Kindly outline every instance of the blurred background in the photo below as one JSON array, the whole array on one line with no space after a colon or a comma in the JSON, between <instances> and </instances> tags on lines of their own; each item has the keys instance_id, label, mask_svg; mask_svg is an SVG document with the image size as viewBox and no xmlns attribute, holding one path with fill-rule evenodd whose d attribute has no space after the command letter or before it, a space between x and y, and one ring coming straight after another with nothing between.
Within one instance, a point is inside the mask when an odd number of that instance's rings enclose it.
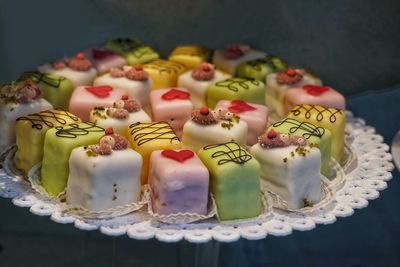
<instances>
[{"instance_id":1,"label":"blurred background","mask_svg":"<svg viewBox=\"0 0 400 267\"><path fill-rule=\"evenodd\" d=\"M242 42L283 58L292 64L308 68L321 77L325 84L330 85L348 96L348 108L358 116L362 117L390 142L399 127L400 73L400 1L396 0L375 1L371 0L303 1L260 1L216 0L188 1L180 0L158 1L98 0L40 1L0 0L0 84L15 79L24 71L34 69L41 64L105 42L108 38L121 37L135 37L152 46L165 57L178 44L202 44L212 48L220 48L232 43ZM268 236L265 240L257 241L242 240L231 244L222 244L212 241L206 244L196 245L183 241L175 244L166 244L154 240L138 241L123 237L110 238L97 232L82 232L69 225L56 224L47 217L40 217L30 214L28 209L16 208L8 199L0 199L0 266L259 266L400 266L400 189L399 174L395 170L393 180L377 200L371 202L368 208L358 211L351 217L339 220L332 225L320 226L309 232L298 232L286 237Z\"/></svg>"},{"instance_id":2,"label":"blurred background","mask_svg":"<svg viewBox=\"0 0 400 267\"><path fill-rule=\"evenodd\" d=\"M325 83L347 94L368 90L385 88L400 82L400 15L400 3L396 0L373 1L357 0L320 1L316 0L302 1L287 0L279 1L266 0L262 1L214 0L190 1L178 0L160 1L96 0L42 1L0 0L0 81L4 82L17 78L21 72L36 68L39 64L68 55L73 55L82 49L104 43L107 39L117 37L135 37L147 43L166 56L176 45L188 43L202 44L212 48L221 48L231 43L243 42L270 53L281 57L290 63L308 68L320 76Z\"/></svg>"}]
</instances>

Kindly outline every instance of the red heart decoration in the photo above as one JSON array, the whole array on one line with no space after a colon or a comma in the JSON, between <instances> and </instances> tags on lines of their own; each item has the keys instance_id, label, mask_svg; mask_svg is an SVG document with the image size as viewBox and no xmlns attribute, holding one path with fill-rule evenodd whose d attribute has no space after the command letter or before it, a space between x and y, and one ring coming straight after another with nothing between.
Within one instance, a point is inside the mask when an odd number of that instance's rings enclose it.
<instances>
[{"instance_id":1,"label":"red heart decoration","mask_svg":"<svg viewBox=\"0 0 400 267\"><path fill-rule=\"evenodd\" d=\"M188 150L182 150L178 151L170 150L164 150L161 152L162 156L172 159L181 163L182 163L186 160L194 156L194 154L192 151Z\"/></svg>"},{"instance_id":2,"label":"red heart decoration","mask_svg":"<svg viewBox=\"0 0 400 267\"><path fill-rule=\"evenodd\" d=\"M172 88L172 89L162 95L162 99L167 100L181 99L182 100L189 99L190 97L190 93L179 90L175 88Z\"/></svg>"},{"instance_id":3,"label":"red heart decoration","mask_svg":"<svg viewBox=\"0 0 400 267\"><path fill-rule=\"evenodd\" d=\"M94 95L100 98L105 98L109 96L110 95L110 91L111 91L114 89L110 86L105 85L103 86L91 86L85 87L85 89Z\"/></svg>"},{"instance_id":4,"label":"red heart decoration","mask_svg":"<svg viewBox=\"0 0 400 267\"><path fill-rule=\"evenodd\" d=\"M304 90L309 94L314 96L318 96L330 90L329 87L324 86L312 85L305 85L301 88Z\"/></svg>"},{"instance_id":5,"label":"red heart decoration","mask_svg":"<svg viewBox=\"0 0 400 267\"><path fill-rule=\"evenodd\" d=\"M92 55L94 59L103 59L108 57L114 55L114 53L110 51L106 50L98 49L92 49Z\"/></svg>"},{"instance_id":6,"label":"red heart decoration","mask_svg":"<svg viewBox=\"0 0 400 267\"><path fill-rule=\"evenodd\" d=\"M237 114L248 111L255 110L256 110L256 108L252 106L241 100L235 100L231 101L230 105L228 108L229 111Z\"/></svg>"}]
</instances>

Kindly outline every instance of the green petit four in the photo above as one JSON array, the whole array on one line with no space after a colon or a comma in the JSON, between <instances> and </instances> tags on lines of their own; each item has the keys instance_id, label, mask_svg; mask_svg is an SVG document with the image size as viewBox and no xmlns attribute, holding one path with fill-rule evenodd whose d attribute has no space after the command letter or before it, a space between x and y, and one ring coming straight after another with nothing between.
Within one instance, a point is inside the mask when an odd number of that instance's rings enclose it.
<instances>
[{"instance_id":1,"label":"green petit four","mask_svg":"<svg viewBox=\"0 0 400 267\"><path fill-rule=\"evenodd\" d=\"M225 80L221 81L209 86L207 90L207 105L213 109L216 105L219 100L242 100L249 103L260 104L265 104L265 86L263 82L257 80L244 78L239 78L235 77Z\"/></svg>"},{"instance_id":2,"label":"green petit four","mask_svg":"<svg viewBox=\"0 0 400 267\"><path fill-rule=\"evenodd\" d=\"M43 97L52 104L54 108L60 109L67 110L69 105L69 100L74 89L73 83L68 79L64 77L53 74L48 74L37 72L26 72L18 79L21 81L31 80L35 84L41 89L43 93Z\"/></svg>"},{"instance_id":3,"label":"green petit four","mask_svg":"<svg viewBox=\"0 0 400 267\"><path fill-rule=\"evenodd\" d=\"M128 65L144 64L148 62L159 58L159 54L150 47L146 45L135 39L124 38L117 38L119 39L114 39L107 42L106 48L122 56L127 60Z\"/></svg>"},{"instance_id":4,"label":"green petit four","mask_svg":"<svg viewBox=\"0 0 400 267\"><path fill-rule=\"evenodd\" d=\"M257 160L238 144L234 142L230 142L222 144L209 145L199 150L197 153L199 157L209 170L210 174L210 191L215 199L218 211L219 218L222 220L231 220L257 217L261 212L260 173L260 166Z\"/></svg>"},{"instance_id":5,"label":"green petit four","mask_svg":"<svg viewBox=\"0 0 400 267\"><path fill-rule=\"evenodd\" d=\"M41 182L43 186L49 194L55 196L62 192L66 188L69 172L69 158L73 149L79 146L85 146L98 143L99 139L104 135L104 129L89 122L84 123L72 124L67 126L54 128L47 130L45 138L41 174Z\"/></svg>"}]
</instances>

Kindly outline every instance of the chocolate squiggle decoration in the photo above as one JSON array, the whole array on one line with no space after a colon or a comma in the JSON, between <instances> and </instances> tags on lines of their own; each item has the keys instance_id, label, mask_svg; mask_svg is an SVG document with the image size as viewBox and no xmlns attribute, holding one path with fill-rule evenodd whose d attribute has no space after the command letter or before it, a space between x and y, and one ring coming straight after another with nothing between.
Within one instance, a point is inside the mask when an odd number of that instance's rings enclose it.
<instances>
[{"instance_id":1,"label":"chocolate squiggle decoration","mask_svg":"<svg viewBox=\"0 0 400 267\"><path fill-rule=\"evenodd\" d=\"M218 165L223 165L227 163L232 162L238 164L243 164L252 159L252 156L244 149L238 144L234 142L229 142L224 144L220 144L208 145L203 148L203 150L207 150L220 148L224 147L230 150L228 152L220 150L219 150L215 152L210 156L213 158L221 158L217 161Z\"/></svg>"},{"instance_id":2,"label":"chocolate squiggle decoration","mask_svg":"<svg viewBox=\"0 0 400 267\"><path fill-rule=\"evenodd\" d=\"M30 116L22 117L18 118L17 121L30 121L32 125L32 129L33 128L40 130L43 129L43 124L50 128L54 128L55 124L48 119L54 119L58 124L65 125L69 122L67 122L66 118L68 118L78 123L79 119L79 118L70 113L66 111L60 110L48 110L42 112L29 115Z\"/></svg>"},{"instance_id":3,"label":"chocolate squiggle decoration","mask_svg":"<svg viewBox=\"0 0 400 267\"><path fill-rule=\"evenodd\" d=\"M218 82L215 85L219 87L223 87L235 92L238 92L240 89L247 90L250 88L250 85L254 85L257 86L261 85L261 82L254 79L240 78L231 78L226 80Z\"/></svg>"},{"instance_id":4,"label":"chocolate squiggle decoration","mask_svg":"<svg viewBox=\"0 0 400 267\"><path fill-rule=\"evenodd\" d=\"M41 82L45 84L55 88L59 88L60 87L62 82L66 80L66 78L62 76L56 76L59 78L52 78L53 75L46 74L38 72L24 72L19 79L22 80L31 80L35 83L41 83Z\"/></svg>"},{"instance_id":5,"label":"chocolate squiggle decoration","mask_svg":"<svg viewBox=\"0 0 400 267\"><path fill-rule=\"evenodd\" d=\"M296 133L298 130L302 130L307 132L302 134L302 137L308 139L313 136L316 137L321 138L325 133L325 128L313 125L313 124L306 122L301 122L291 118L287 118L285 119L277 122L272 125L274 127L278 127L284 124L294 125L289 129L289 133L292 134Z\"/></svg>"},{"instance_id":6,"label":"chocolate squiggle decoration","mask_svg":"<svg viewBox=\"0 0 400 267\"><path fill-rule=\"evenodd\" d=\"M134 136L134 141L136 141L138 146L140 146L148 142L155 140L169 140L171 144L175 141L180 142L180 141L171 127L167 122L161 121L163 122L158 122L144 123L138 122L130 125L128 129L131 129L130 135ZM147 129L151 130L148 132L143 132Z\"/></svg>"},{"instance_id":7,"label":"chocolate squiggle decoration","mask_svg":"<svg viewBox=\"0 0 400 267\"><path fill-rule=\"evenodd\" d=\"M148 63L144 65L144 69L152 69L158 71L159 76L160 75L170 75L174 74L177 75L182 72L186 68L181 64L176 62L160 60L156 60L149 63Z\"/></svg>"},{"instance_id":8,"label":"chocolate squiggle decoration","mask_svg":"<svg viewBox=\"0 0 400 267\"><path fill-rule=\"evenodd\" d=\"M295 116L298 116L304 112L305 119L309 119L313 116L312 111L316 111L317 113L315 117L315 119L319 122L320 122L325 119L324 118L324 114L329 116L329 122L334 123L337 121L337 115L339 115L344 116L344 112L342 110L334 108L329 108L321 106L311 105L298 105L293 108L290 112L291 113Z\"/></svg>"},{"instance_id":9,"label":"chocolate squiggle decoration","mask_svg":"<svg viewBox=\"0 0 400 267\"><path fill-rule=\"evenodd\" d=\"M77 138L78 136L82 136L87 135L92 132L104 132L104 129L98 126L97 126L93 123L89 122L85 122L80 125L78 124L69 124L67 129L61 126L55 127L55 128L59 130L56 132L56 136L63 138Z\"/></svg>"}]
</instances>

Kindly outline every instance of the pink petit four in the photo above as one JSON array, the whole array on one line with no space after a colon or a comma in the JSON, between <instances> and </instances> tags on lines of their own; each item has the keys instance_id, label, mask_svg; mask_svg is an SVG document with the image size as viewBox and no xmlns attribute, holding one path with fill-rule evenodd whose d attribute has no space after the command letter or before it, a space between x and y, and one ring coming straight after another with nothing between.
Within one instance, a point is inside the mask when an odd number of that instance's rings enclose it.
<instances>
[{"instance_id":1,"label":"pink petit four","mask_svg":"<svg viewBox=\"0 0 400 267\"><path fill-rule=\"evenodd\" d=\"M93 63L93 65L96 69L99 75L107 72L112 68L120 68L127 64L126 60L122 57L108 50L104 49L92 48L93 49L88 49L85 53L86 57Z\"/></svg>"},{"instance_id":2,"label":"pink petit four","mask_svg":"<svg viewBox=\"0 0 400 267\"><path fill-rule=\"evenodd\" d=\"M151 190L152 207L154 212L160 214L193 213L206 215L207 210L209 179L209 174L208 170L202 162L194 152L190 150L160 150L152 152L150 160L150 167L149 182Z\"/></svg>"},{"instance_id":3,"label":"pink petit four","mask_svg":"<svg viewBox=\"0 0 400 267\"><path fill-rule=\"evenodd\" d=\"M90 113L93 108L101 106L106 107L113 107L114 102L120 100L123 95L126 95L126 90L110 87L112 86L80 86L75 89L71 97L69 107L69 111L83 120L81 121L89 121Z\"/></svg>"},{"instance_id":4,"label":"pink petit four","mask_svg":"<svg viewBox=\"0 0 400 267\"><path fill-rule=\"evenodd\" d=\"M263 134L267 126L268 118L268 109L265 105L253 104L247 103L241 100L234 100L230 101L222 100L217 103L215 110L222 109L226 109L235 114L239 116L242 120L246 122L248 126L247 141L247 145L251 146L257 142L259 136Z\"/></svg>"},{"instance_id":5,"label":"pink petit four","mask_svg":"<svg viewBox=\"0 0 400 267\"><path fill-rule=\"evenodd\" d=\"M179 138L181 138L182 134L183 126L190 118L191 113L193 106L191 99L191 95L186 89L180 88L172 88L170 89L163 89L155 90L151 91L150 96L150 100L152 111L154 121L165 121L169 123Z\"/></svg>"},{"instance_id":6,"label":"pink petit four","mask_svg":"<svg viewBox=\"0 0 400 267\"><path fill-rule=\"evenodd\" d=\"M303 104L318 105L323 106L329 108L334 108L344 110L345 108L345 100L344 96L332 88L331 87L315 85L306 85L297 88L289 89L285 94L285 114L288 114L289 112L294 106Z\"/></svg>"}]
</instances>

